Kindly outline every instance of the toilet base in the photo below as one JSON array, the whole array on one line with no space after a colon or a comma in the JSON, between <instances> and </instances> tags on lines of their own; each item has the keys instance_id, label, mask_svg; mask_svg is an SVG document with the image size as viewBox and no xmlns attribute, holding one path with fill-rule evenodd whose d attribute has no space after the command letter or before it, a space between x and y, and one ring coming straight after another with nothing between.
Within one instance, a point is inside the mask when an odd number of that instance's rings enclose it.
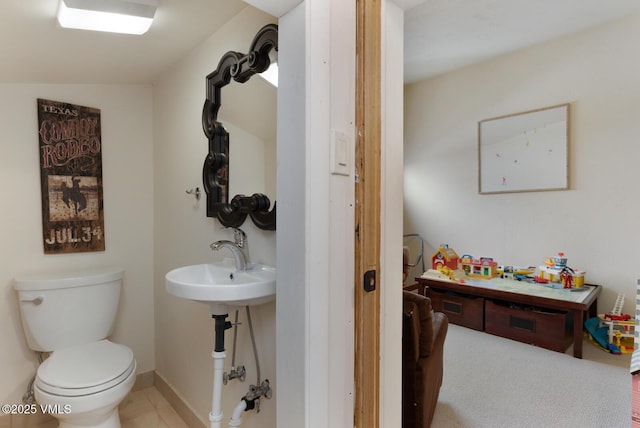
<instances>
[{"instance_id":1,"label":"toilet base","mask_svg":"<svg viewBox=\"0 0 640 428\"><path fill-rule=\"evenodd\" d=\"M49 394L41 390L36 383L34 390L36 401L42 405L71 410L69 414L52 414L59 422L58 428L121 428L118 407L133 387L136 377L136 363L134 359L127 378L119 384L109 389L96 394L72 397L63 397Z\"/></svg>"}]
</instances>

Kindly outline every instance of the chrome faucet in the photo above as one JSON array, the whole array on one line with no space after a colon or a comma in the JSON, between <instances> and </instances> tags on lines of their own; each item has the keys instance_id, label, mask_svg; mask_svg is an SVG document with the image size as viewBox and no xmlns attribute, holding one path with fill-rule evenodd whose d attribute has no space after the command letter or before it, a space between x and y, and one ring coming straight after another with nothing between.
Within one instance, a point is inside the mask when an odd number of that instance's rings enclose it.
<instances>
[{"instance_id":1,"label":"chrome faucet","mask_svg":"<svg viewBox=\"0 0 640 428\"><path fill-rule=\"evenodd\" d=\"M243 271L249 267L249 258L245 251L246 247L246 235L240 228L233 228L234 232L234 240L235 242L227 240L220 240L213 243L209 246L212 250L217 251L222 248L226 248L230 250L235 260L236 270Z\"/></svg>"}]
</instances>

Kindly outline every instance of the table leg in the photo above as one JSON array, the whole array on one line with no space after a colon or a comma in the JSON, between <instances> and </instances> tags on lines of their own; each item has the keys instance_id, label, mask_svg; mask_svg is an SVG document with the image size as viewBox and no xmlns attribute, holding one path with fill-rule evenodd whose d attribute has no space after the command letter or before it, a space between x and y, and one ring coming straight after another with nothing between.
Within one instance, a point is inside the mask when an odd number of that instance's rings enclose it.
<instances>
[{"instance_id":1,"label":"table leg","mask_svg":"<svg viewBox=\"0 0 640 428\"><path fill-rule=\"evenodd\" d=\"M584 311L580 310L573 310L573 341L574 339L573 348L573 353L575 358L582 358L583 344L583 333L584 315Z\"/></svg>"},{"instance_id":2,"label":"table leg","mask_svg":"<svg viewBox=\"0 0 640 428\"><path fill-rule=\"evenodd\" d=\"M588 314L589 318L592 318L597 317L597 297L593 302L588 309Z\"/></svg>"}]
</instances>

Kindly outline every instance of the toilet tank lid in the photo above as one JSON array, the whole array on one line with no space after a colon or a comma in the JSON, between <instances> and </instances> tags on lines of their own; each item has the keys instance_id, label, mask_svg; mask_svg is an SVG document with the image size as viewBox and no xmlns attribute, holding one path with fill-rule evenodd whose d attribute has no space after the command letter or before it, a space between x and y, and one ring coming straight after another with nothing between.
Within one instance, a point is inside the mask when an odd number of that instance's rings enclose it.
<instances>
[{"instance_id":1,"label":"toilet tank lid","mask_svg":"<svg viewBox=\"0 0 640 428\"><path fill-rule=\"evenodd\" d=\"M67 288L98 284L122 279L124 272L123 268L115 267L104 267L102 268L81 269L63 272L41 273L27 275L14 278L14 289L20 291L28 291Z\"/></svg>"}]
</instances>

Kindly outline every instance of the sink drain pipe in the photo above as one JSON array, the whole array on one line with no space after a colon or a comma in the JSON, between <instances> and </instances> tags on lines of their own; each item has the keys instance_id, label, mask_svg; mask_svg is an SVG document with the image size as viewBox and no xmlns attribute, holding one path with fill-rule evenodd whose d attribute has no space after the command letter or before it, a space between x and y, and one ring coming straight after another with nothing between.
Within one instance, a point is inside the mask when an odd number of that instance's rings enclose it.
<instances>
[{"instance_id":1,"label":"sink drain pipe","mask_svg":"<svg viewBox=\"0 0 640 428\"><path fill-rule=\"evenodd\" d=\"M229 423L229 428L239 427L242 422L242 412L255 409L259 412L260 399L262 395L266 398L271 398L272 394L271 388L268 380L264 380L259 386L251 385L248 392L235 407Z\"/></svg>"},{"instance_id":2,"label":"sink drain pipe","mask_svg":"<svg viewBox=\"0 0 640 428\"><path fill-rule=\"evenodd\" d=\"M215 322L215 346L212 354L214 369L214 373L212 397L212 409L209 415L210 428L221 428L221 422L223 417L222 406L222 393L224 366L226 355L224 344L224 333L226 329L231 327L231 323L226 321L227 315L213 315Z\"/></svg>"},{"instance_id":3,"label":"sink drain pipe","mask_svg":"<svg viewBox=\"0 0 640 428\"><path fill-rule=\"evenodd\" d=\"M211 411L209 414L210 428L221 428L221 423L223 418L222 403L222 391L224 380L224 366L226 355L224 344L224 338L225 330L232 327L231 322L227 321L228 314L222 315L212 315L215 321L215 346L212 354L214 369L214 373ZM268 379L260 383L260 368L249 306L245 306L254 354L256 360L257 376L258 381L257 385L251 385L248 392L234 409L229 423L229 427L240 427L242 420L242 412L258 408L261 395L271 399L272 392Z\"/></svg>"},{"instance_id":4,"label":"sink drain pipe","mask_svg":"<svg viewBox=\"0 0 640 428\"><path fill-rule=\"evenodd\" d=\"M248 403L244 397L233 410L232 416L229 422L229 428L238 427L242 424L242 413L247 410L251 410L248 407ZM252 402L252 409L255 404L256 403Z\"/></svg>"},{"instance_id":5,"label":"sink drain pipe","mask_svg":"<svg viewBox=\"0 0 640 428\"><path fill-rule=\"evenodd\" d=\"M235 407L228 425L231 428L239 427L242 422L242 412L255 409L259 412L260 397L264 396L271 399L272 393L268 380L261 382L260 373L260 366L252 323L251 315L249 306L246 306L246 312L249 330L255 359L257 375L257 384L249 386L249 391L240 401Z\"/></svg>"}]
</instances>

